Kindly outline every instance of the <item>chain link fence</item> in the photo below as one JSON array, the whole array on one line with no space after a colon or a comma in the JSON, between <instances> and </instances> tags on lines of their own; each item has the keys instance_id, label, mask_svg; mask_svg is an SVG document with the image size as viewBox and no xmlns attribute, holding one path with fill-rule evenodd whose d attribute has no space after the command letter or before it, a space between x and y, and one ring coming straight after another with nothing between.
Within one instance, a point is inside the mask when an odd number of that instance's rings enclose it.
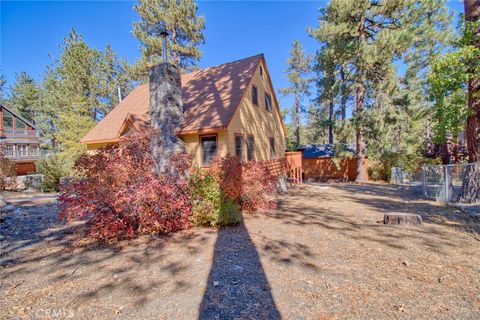
<instances>
[{"instance_id":1,"label":"chain link fence","mask_svg":"<svg viewBox=\"0 0 480 320\"><path fill-rule=\"evenodd\" d=\"M457 203L460 195L464 177L469 167L480 164L470 163L464 164L436 165L429 165L423 166L420 170L413 172L407 172L398 167L391 168L391 183L398 185L407 187L411 190L430 199L446 203Z\"/></svg>"}]
</instances>

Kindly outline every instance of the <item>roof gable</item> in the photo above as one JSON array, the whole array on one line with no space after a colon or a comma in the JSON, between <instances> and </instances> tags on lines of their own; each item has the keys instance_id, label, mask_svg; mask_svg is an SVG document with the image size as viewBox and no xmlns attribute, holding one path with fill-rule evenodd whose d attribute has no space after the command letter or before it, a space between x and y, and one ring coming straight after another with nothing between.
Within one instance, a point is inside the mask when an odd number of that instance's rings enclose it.
<instances>
[{"instance_id":1,"label":"roof gable","mask_svg":"<svg viewBox=\"0 0 480 320\"><path fill-rule=\"evenodd\" d=\"M209 68L182 75L182 92L184 107L184 119L177 134L186 134L214 128L226 128L236 109L242 97L245 90L248 86L259 62L263 59L263 55L258 55ZM149 89L147 84L138 87L129 94L88 133L81 141L82 143L117 139L127 118L130 114L130 121L135 122L136 118L141 118L141 122L149 122Z\"/></svg>"},{"instance_id":2,"label":"roof gable","mask_svg":"<svg viewBox=\"0 0 480 320\"><path fill-rule=\"evenodd\" d=\"M24 122L29 126L36 130L36 128L34 124L23 117L19 115L19 114L3 105L0 105L0 107L4 109L15 116L17 118Z\"/></svg>"}]
</instances>

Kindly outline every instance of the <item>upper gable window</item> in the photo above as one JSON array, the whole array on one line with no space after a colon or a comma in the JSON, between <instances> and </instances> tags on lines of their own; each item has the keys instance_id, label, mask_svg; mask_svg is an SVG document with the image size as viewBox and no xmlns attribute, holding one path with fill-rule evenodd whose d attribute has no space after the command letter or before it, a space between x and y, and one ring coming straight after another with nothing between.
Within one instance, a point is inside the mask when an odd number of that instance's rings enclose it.
<instances>
[{"instance_id":1,"label":"upper gable window","mask_svg":"<svg viewBox=\"0 0 480 320\"><path fill-rule=\"evenodd\" d=\"M252 86L252 102L253 104L258 106L258 90L256 86Z\"/></svg>"},{"instance_id":2,"label":"upper gable window","mask_svg":"<svg viewBox=\"0 0 480 320\"><path fill-rule=\"evenodd\" d=\"M259 68L259 72L260 76L263 76L263 68L261 65Z\"/></svg>"},{"instance_id":3,"label":"upper gable window","mask_svg":"<svg viewBox=\"0 0 480 320\"><path fill-rule=\"evenodd\" d=\"M265 106L267 110L271 112L272 110L272 100L271 96L267 93L265 93Z\"/></svg>"},{"instance_id":4,"label":"upper gable window","mask_svg":"<svg viewBox=\"0 0 480 320\"><path fill-rule=\"evenodd\" d=\"M3 118L2 123L3 121L3 127L6 128L13 128L13 115L4 109L3 114Z\"/></svg>"},{"instance_id":5,"label":"upper gable window","mask_svg":"<svg viewBox=\"0 0 480 320\"><path fill-rule=\"evenodd\" d=\"M17 118L16 121L16 128L19 129L26 129L26 125L25 122L22 121Z\"/></svg>"}]
</instances>

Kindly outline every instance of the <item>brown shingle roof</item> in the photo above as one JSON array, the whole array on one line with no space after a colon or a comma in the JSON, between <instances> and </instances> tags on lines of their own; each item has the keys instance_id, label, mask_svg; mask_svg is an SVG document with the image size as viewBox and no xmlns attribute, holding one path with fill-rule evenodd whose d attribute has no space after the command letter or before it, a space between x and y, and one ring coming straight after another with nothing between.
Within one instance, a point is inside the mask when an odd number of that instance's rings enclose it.
<instances>
[{"instance_id":1,"label":"brown shingle roof","mask_svg":"<svg viewBox=\"0 0 480 320\"><path fill-rule=\"evenodd\" d=\"M226 128L236 109L263 55L257 55L251 57L182 75L182 82L184 109L184 120L177 133L182 134L217 128ZM149 90L148 85L140 85L129 94L88 133L81 141L83 143L99 141L110 141L118 138L123 125L128 118L134 122L139 118L142 122L149 121Z\"/></svg>"}]
</instances>

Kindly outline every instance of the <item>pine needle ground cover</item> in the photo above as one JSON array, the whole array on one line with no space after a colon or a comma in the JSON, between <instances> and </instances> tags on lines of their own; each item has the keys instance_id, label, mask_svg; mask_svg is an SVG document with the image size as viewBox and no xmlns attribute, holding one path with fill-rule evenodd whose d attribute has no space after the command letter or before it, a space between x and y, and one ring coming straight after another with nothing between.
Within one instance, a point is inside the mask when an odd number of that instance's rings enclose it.
<instances>
[{"instance_id":1,"label":"pine needle ground cover","mask_svg":"<svg viewBox=\"0 0 480 320\"><path fill-rule=\"evenodd\" d=\"M110 245L80 245L71 226L59 222L56 204L31 201L18 205L19 211L11 213L0 226L3 238L1 244L0 304L1 318L41 316L45 309L62 310L78 319L94 318L99 319L210 319L214 317L256 319L294 318L317 319L478 319L480 307L480 243L479 239L480 221L466 216L454 209L414 198L392 186L380 184L331 184L327 185L304 185L280 197L284 205L272 215L245 215L244 224L218 230L197 227L160 237L144 236ZM384 213L394 211L422 214L425 222L423 228L401 228L380 224Z\"/></svg>"}]
</instances>

